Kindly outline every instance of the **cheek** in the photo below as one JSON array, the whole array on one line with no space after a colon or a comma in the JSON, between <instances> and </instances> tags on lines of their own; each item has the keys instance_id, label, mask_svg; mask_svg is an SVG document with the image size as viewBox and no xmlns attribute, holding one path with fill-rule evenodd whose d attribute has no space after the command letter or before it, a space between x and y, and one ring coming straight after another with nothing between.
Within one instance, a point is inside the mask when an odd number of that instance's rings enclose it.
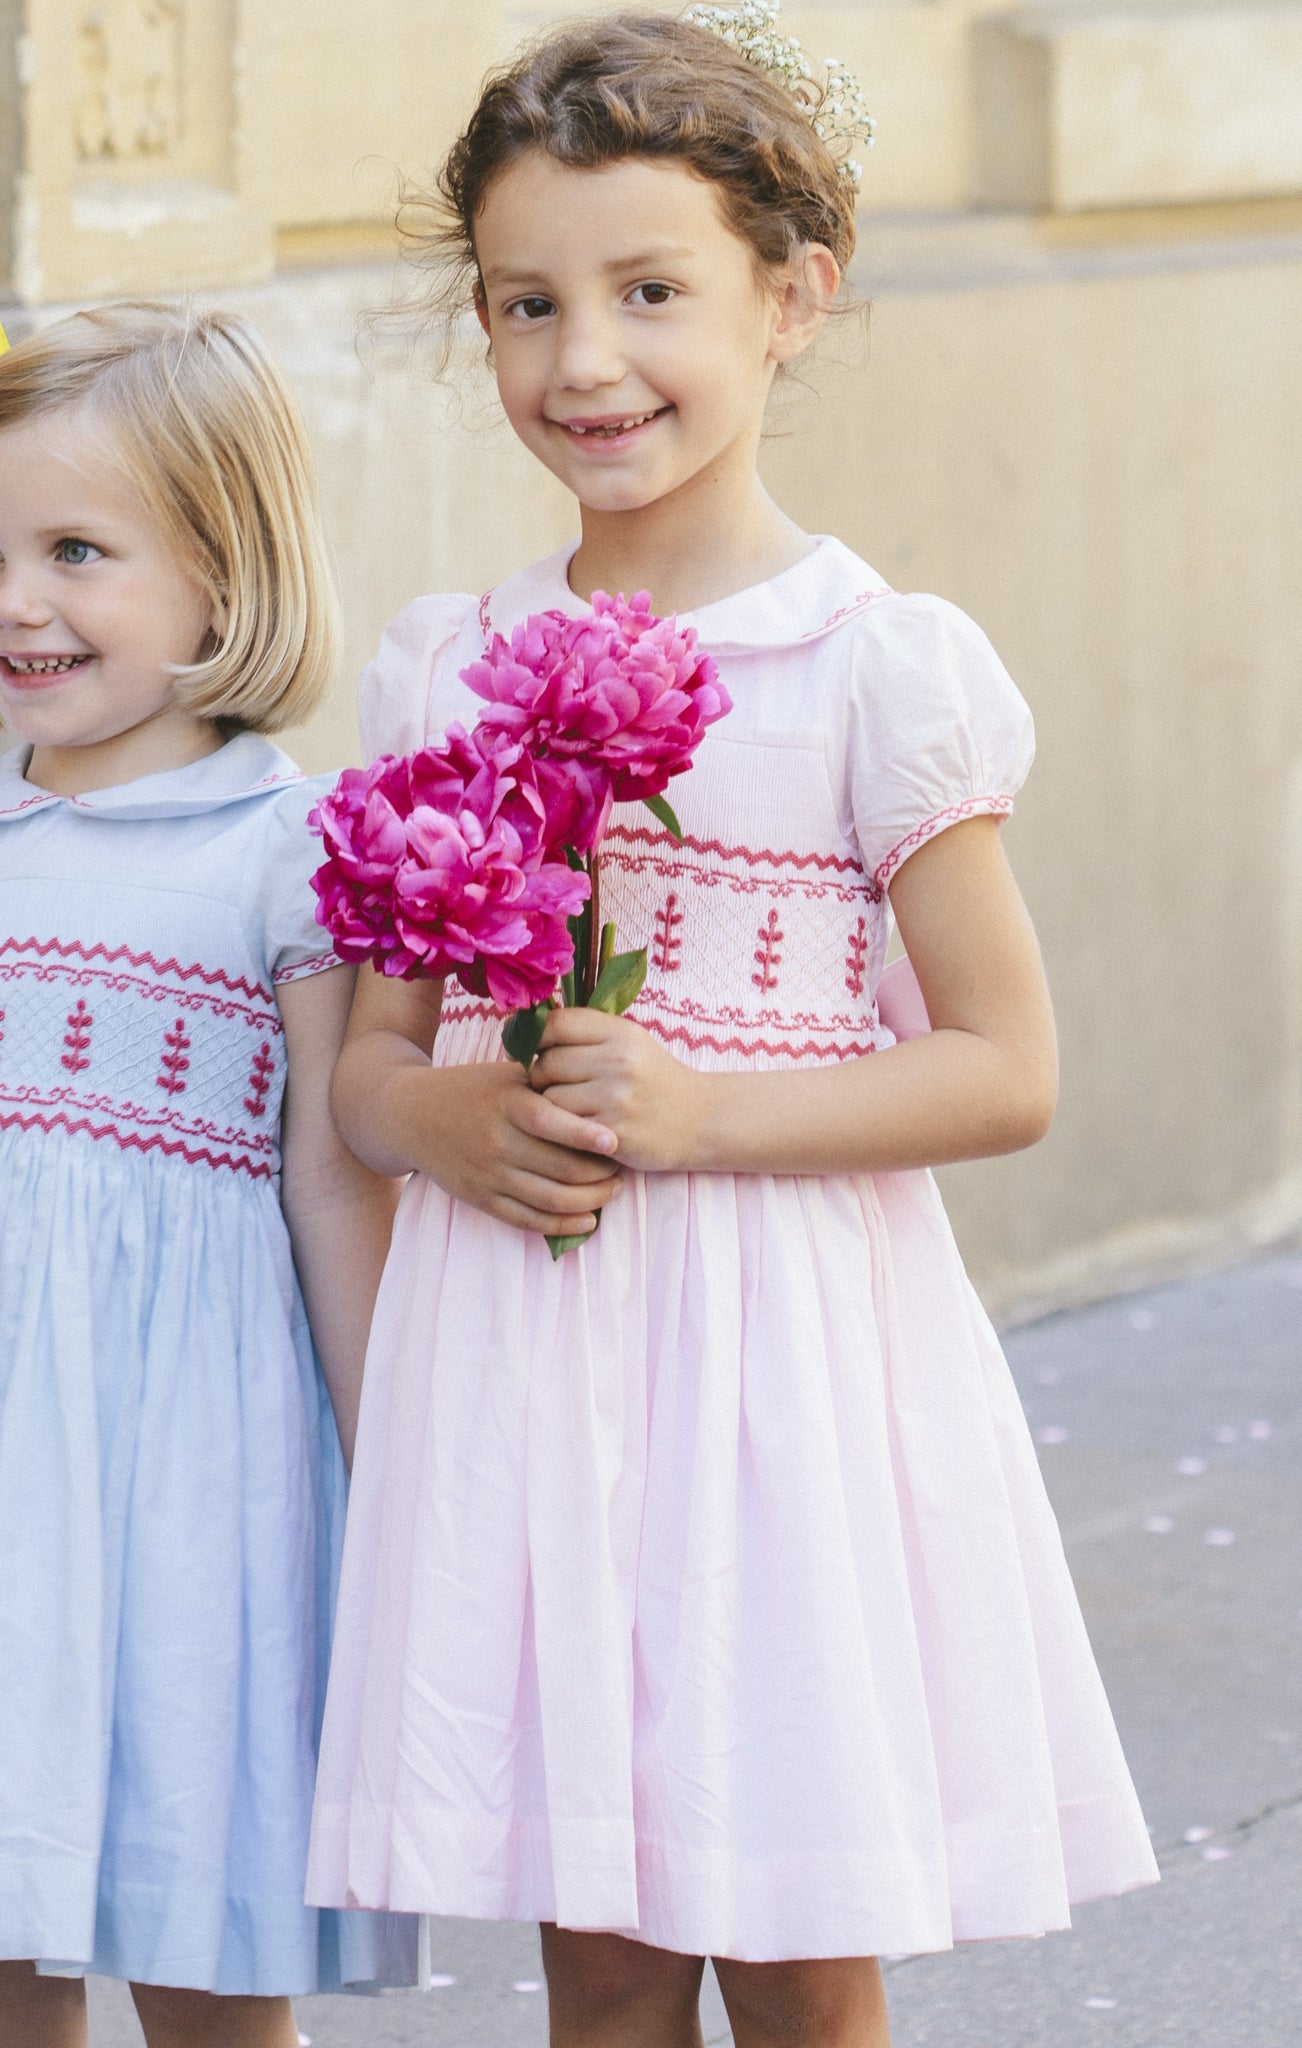
<instances>
[{"instance_id":1,"label":"cheek","mask_svg":"<svg viewBox=\"0 0 1302 2048\"><path fill-rule=\"evenodd\" d=\"M539 410L541 397L545 389L545 379L540 365L532 360L529 355L514 347L509 336L505 346L494 344L493 367L500 401L513 425L524 423Z\"/></svg>"}]
</instances>

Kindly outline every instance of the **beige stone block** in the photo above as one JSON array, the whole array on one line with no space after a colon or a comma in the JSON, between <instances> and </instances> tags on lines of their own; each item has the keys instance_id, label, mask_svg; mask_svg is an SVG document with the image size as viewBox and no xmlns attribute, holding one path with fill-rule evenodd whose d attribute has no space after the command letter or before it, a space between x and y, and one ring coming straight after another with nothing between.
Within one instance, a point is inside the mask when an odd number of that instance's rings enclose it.
<instances>
[{"instance_id":1,"label":"beige stone block","mask_svg":"<svg viewBox=\"0 0 1302 2048\"><path fill-rule=\"evenodd\" d=\"M1302 542L1302 363L1302 233L1270 245L1151 245L1080 272L1074 252L1044 252L1035 267L978 246L953 283L882 285L874 299L871 362L826 354L817 397L792 389L764 463L773 492L801 523L841 534L900 589L936 589L978 618L1032 705L1039 756L1005 840L1041 934L1064 1050L1062 1108L1048 1141L1027 1154L946 1171L946 1193L964 1251L986 1296L1001 1313L1096 1294L1184 1264L1225 1257L1302 1225L1302 712L1295 627Z\"/></svg>"},{"instance_id":2,"label":"beige stone block","mask_svg":"<svg viewBox=\"0 0 1302 2048\"><path fill-rule=\"evenodd\" d=\"M338 0L261 0L249 13L244 55L251 173L274 222L281 227L319 226L392 217L401 173L421 179L436 165L472 106L481 78L498 51L498 10L491 0L468 7L442 0Z\"/></svg>"},{"instance_id":3,"label":"beige stone block","mask_svg":"<svg viewBox=\"0 0 1302 2048\"><path fill-rule=\"evenodd\" d=\"M1073 210L1264 196L1302 189L1302 7L1292 3L1157 11L1049 9L987 19L973 27L977 124L976 195L984 204Z\"/></svg>"},{"instance_id":4,"label":"beige stone block","mask_svg":"<svg viewBox=\"0 0 1302 2048\"><path fill-rule=\"evenodd\" d=\"M955 208L966 203L970 185L970 100L966 6L916 0L786 0L781 14L785 31L796 35L816 65L834 54L858 76L879 128L875 146L861 154L864 170L859 202L864 212ZM579 14L609 12L604 0L589 0L585 6L558 7L553 0L502 0L499 40L504 51L552 22ZM679 0L649 0L648 11L680 12Z\"/></svg>"},{"instance_id":5,"label":"beige stone block","mask_svg":"<svg viewBox=\"0 0 1302 2048\"><path fill-rule=\"evenodd\" d=\"M249 201L241 173L242 111L238 89L237 16L233 0L28 0L14 12L14 113L9 165L13 219L10 271L18 296L26 301L187 288L266 275L274 258L269 225Z\"/></svg>"},{"instance_id":6,"label":"beige stone block","mask_svg":"<svg viewBox=\"0 0 1302 2048\"><path fill-rule=\"evenodd\" d=\"M20 164L20 141L19 118L20 96L18 67L21 14L18 0L0 0L0 299L4 294L13 264L14 197Z\"/></svg>"}]
</instances>

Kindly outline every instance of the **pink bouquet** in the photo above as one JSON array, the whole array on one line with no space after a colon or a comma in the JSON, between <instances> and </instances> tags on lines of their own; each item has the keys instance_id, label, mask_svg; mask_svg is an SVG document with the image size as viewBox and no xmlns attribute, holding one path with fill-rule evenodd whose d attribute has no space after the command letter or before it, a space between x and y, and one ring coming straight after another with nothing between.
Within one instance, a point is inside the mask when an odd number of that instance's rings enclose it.
<instances>
[{"instance_id":1,"label":"pink bouquet","mask_svg":"<svg viewBox=\"0 0 1302 2048\"><path fill-rule=\"evenodd\" d=\"M677 839L682 831L663 793L671 778L687 770L706 729L732 707L712 660L698 652L695 632L653 615L645 592L629 602L597 592L589 615L576 619L551 611L529 617L506 639L498 634L461 678L488 706L471 733L453 724L442 745L346 771L308 820L324 840L327 858L313 877L318 921L332 933L339 956L403 978L455 975L467 989L513 1011L502 1032L506 1051L528 1069L539 1047L548 1011L559 1000L620 1014L637 998L646 973L646 948L616 955L614 925L600 920L599 845L614 801L642 800ZM549 1239L556 1255L581 1239Z\"/></svg>"}]
</instances>

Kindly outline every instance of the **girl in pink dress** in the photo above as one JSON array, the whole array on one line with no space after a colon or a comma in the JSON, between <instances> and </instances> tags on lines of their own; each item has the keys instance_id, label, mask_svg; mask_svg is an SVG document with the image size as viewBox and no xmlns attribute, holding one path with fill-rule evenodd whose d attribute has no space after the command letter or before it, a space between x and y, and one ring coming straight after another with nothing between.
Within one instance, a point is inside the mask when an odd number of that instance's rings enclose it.
<instances>
[{"instance_id":1,"label":"girl in pink dress","mask_svg":"<svg viewBox=\"0 0 1302 2048\"><path fill-rule=\"evenodd\" d=\"M579 500L581 541L488 594L421 598L391 625L360 692L367 754L414 749L480 708L458 673L532 611L582 613L595 590L641 590L696 628L735 704L670 793L685 830L678 844L636 806L617 808L603 851L603 897L624 945L649 944L647 986L628 1016L557 1011L531 1076L501 1056L501 1015L455 988L362 975L334 1099L348 1142L381 1173L410 1172L370 1344L315 1816L309 1894L315 1901L542 1922L554 2043L695 2045L702 1958L713 1956L739 2048L790 2040L879 2048L888 2035L876 1956L1065 1927L1070 1903L1148 1883L1156 1872L1005 1361L963 1271L928 1167L1033 1144L1055 1101L1055 1039L1037 948L997 833L1032 758L1031 716L978 627L940 598L898 595L836 539L806 535L765 495L754 466L772 379L816 338L853 248L853 185L782 79L701 25L625 15L556 32L489 84L445 171L443 255L460 264L514 431ZM893 910L935 1029L897 1045L875 1003ZM595 1239L553 1264L542 1234L593 1226Z\"/></svg>"}]
</instances>

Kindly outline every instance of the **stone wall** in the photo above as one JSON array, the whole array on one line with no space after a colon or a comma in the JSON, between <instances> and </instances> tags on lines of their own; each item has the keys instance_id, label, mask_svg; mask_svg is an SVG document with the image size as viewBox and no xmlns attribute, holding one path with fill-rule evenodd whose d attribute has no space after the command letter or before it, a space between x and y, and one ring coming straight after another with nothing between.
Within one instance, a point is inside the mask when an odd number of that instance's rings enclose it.
<instances>
[{"instance_id":1,"label":"stone wall","mask_svg":"<svg viewBox=\"0 0 1302 2048\"><path fill-rule=\"evenodd\" d=\"M1044 940L1063 1030L1064 1098L1056 1130L1035 1153L946 1174L954 1222L985 1295L1002 1313L1074 1298L1278 1235L1302 1224L1302 745L1297 638L1302 527L1302 375L1302 5L990 9L949 0L789 0L787 15L817 55L833 49L862 73L881 124L866 180L857 290L872 302L870 340L846 324L776 405L766 467L783 501L809 526L837 531L901 587L939 589L979 617L1034 705L1042 755L1008 839ZM494 420L490 387L468 349L456 398L433 382L428 352L387 337L357 347L358 316L390 295L395 180L433 164L491 57L558 11L553 5L382 0L305 0L0 0L0 244L11 328L92 296L128 290L219 290L258 318L302 393L322 467L346 601L351 676L389 613L423 587L481 588L568 533L573 509ZM332 765L356 750L347 677L326 712L295 743L309 765Z\"/></svg>"}]
</instances>

